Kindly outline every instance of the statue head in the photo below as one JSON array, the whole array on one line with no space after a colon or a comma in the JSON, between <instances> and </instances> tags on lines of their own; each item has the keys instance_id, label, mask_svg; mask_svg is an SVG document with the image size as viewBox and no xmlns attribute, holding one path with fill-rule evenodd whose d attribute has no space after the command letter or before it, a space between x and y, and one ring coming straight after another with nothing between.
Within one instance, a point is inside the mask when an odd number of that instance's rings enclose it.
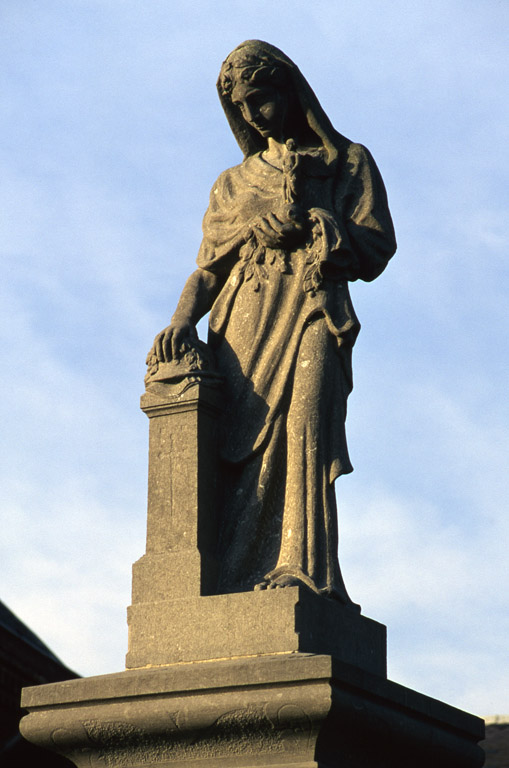
<instances>
[{"instance_id":1,"label":"statue head","mask_svg":"<svg viewBox=\"0 0 509 768\"><path fill-rule=\"evenodd\" d=\"M287 131L286 126L290 99L292 95L288 76L285 67L269 54L254 43L245 44L234 50L223 64L218 85L222 96L231 104L234 110L238 110L242 119L264 139L271 137L280 140L285 140Z\"/></svg>"},{"instance_id":2,"label":"statue head","mask_svg":"<svg viewBox=\"0 0 509 768\"><path fill-rule=\"evenodd\" d=\"M250 40L240 45L230 53L222 65L217 85L220 98L232 130L245 156L249 156L266 148L269 136L284 141L293 138L299 146L317 146L326 149L328 162L333 162L337 155L337 146L342 138L333 128L309 85L294 63L281 51L270 44L257 40Z\"/></svg>"}]
</instances>

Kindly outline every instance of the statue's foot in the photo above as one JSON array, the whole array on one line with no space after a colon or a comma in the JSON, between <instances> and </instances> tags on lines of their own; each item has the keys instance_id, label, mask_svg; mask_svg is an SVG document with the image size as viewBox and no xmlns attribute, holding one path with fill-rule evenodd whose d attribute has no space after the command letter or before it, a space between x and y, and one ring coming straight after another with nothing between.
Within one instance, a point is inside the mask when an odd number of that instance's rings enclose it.
<instances>
[{"instance_id":1,"label":"statue's foot","mask_svg":"<svg viewBox=\"0 0 509 768\"><path fill-rule=\"evenodd\" d=\"M255 591L264 590L269 590L295 586L300 586L314 593L343 604L348 609L356 613L360 613L361 609L359 605L351 601L342 582L336 584L332 587L318 589L310 577L305 574L299 569L286 566L281 566L266 574L263 580L254 586Z\"/></svg>"},{"instance_id":2,"label":"statue's foot","mask_svg":"<svg viewBox=\"0 0 509 768\"><path fill-rule=\"evenodd\" d=\"M291 574L286 573L282 573L276 576L271 576L267 575L265 579L254 586L255 591L267 590L287 587L290 586L303 586L302 580Z\"/></svg>"},{"instance_id":3,"label":"statue's foot","mask_svg":"<svg viewBox=\"0 0 509 768\"><path fill-rule=\"evenodd\" d=\"M273 589L282 588L290 586L302 586L303 584L301 580L290 574L286 574L284 573L270 580L267 586L267 589Z\"/></svg>"},{"instance_id":4,"label":"statue's foot","mask_svg":"<svg viewBox=\"0 0 509 768\"><path fill-rule=\"evenodd\" d=\"M318 595L318 591L311 579L298 569L293 569L286 566L281 566L266 574L263 580L254 587L255 590L264 590L275 589L298 586L307 588Z\"/></svg>"}]
</instances>

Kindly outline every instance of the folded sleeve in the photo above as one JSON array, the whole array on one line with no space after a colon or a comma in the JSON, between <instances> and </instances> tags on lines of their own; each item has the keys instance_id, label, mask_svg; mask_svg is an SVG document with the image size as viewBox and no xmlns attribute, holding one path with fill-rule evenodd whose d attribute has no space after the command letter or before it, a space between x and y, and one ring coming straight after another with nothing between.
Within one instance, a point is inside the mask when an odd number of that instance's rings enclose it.
<instances>
[{"instance_id":1,"label":"folded sleeve","mask_svg":"<svg viewBox=\"0 0 509 768\"><path fill-rule=\"evenodd\" d=\"M203 238L197 258L197 263L200 268L222 275L229 273L235 260L238 256L238 251L244 240L246 224L241 215L237 200L234 176L235 169L230 169L221 174L211 190L208 208L203 219Z\"/></svg>"},{"instance_id":2,"label":"folded sleeve","mask_svg":"<svg viewBox=\"0 0 509 768\"><path fill-rule=\"evenodd\" d=\"M355 254L356 272L351 278L370 281L379 276L396 250L396 240L384 184L375 162L368 150L360 144L351 144L347 150L346 167L337 188L336 205L349 235L349 245Z\"/></svg>"}]
</instances>

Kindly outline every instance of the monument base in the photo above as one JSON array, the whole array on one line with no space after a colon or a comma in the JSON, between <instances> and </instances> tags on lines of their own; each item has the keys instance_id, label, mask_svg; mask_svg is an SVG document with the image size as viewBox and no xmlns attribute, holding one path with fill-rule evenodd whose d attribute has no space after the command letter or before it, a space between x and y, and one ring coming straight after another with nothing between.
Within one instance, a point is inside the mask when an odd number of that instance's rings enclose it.
<instances>
[{"instance_id":1,"label":"monument base","mask_svg":"<svg viewBox=\"0 0 509 768\"><path fill-rule=\"evenodd\" d=\"M303 587L287 587L280 589L208 596L155 602L136 602L128 608L129 646L126 662L127 669L192 661L222 659L235 657L294 652L298 651L319 654L329 654L340 660L379 675L386 676L386 626L359 614L357 607L351 607L315 594Z\"/></svg>"},{"instance_id":2,"label":"monument base","mask_svg":"<svg viewBox=\"0 0 509 768\"><path fill-rule=\"evenodd\" d=\"M477 743L484 735L484 721L442 703L327 656L296 653L242 659L170 665L28 688L23 691L22 705L30 713L21 721L21 732L30 741L63 754L80 767L118 766L129 768L144 766L200 768L316 768L480 768L484 756Z\"/></svg>"}]
</instances>

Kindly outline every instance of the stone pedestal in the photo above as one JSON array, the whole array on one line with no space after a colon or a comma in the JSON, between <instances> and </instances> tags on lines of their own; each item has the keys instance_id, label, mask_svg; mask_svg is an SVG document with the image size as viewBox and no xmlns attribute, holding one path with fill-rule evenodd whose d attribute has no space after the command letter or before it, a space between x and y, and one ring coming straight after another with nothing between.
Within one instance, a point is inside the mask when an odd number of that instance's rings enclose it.
<instances>
[{"instance_id":1,"label":"stone pedestal","mask_svg":"<svg viewBox=\"0 0 509 768\"><path fill-rule=\"evenodd\" d=\"M29 710L20 727L25 738L69 757L80 768L140 768L146 766L193 768L428 768L479 768L483 762L482 752L476 745L484 733L482 720L386 680L386 627L359 614L356 606L347 607L300 587L234 594L215 594L216 491L216 425L221 403L216 380L164 381L165 370L149 381L141 406L150 418L149 486L146 554L133 566L132 605L128 608L129 640L126 672L24 689L22 706Z\"/></svg>"},{"instance_id":2,"label":"stone pedestal","mask_svg":"<svg viewBox=\"0 0 509 768\"><path fill-rule=\"evenodd\" d=\"M220 390L215 379L194 382L186 379L180 382L151 381L141 400L141 407L150 419L148 500L146 553L133 567L132 605L128 609L129 640L126 664L128 669L185 662L279 653L304 652L324 653L377 674L386 675L386 631L384 626L359 615L357 606L348 607L314 594L306 588L292 587L276 590L214 595L215 579L216 514L215 495L217 444L217 421L221 412Z\"/></svg>"},{"instance_id":3,"label":"stone pedestal","mask_svg":"<svg viewBox=\"0 0 509 768\"><path fill-rule=\"evenodd\" d=\"M156 766L170 768L269 768L480 768L484 755L475 743L484 736L482 720L325 655L286 654L247 659L172 665L25 689L22 704L31 713L22 720L22 733L28 739L68 756L80 768Z\"/></svg>"},{"instance_id":4,"label":"stone pedestal","mask_svg":"<svg viewBox=\"0 0 509 768\"><path fill-rule=\"evenodd\" d=\"M340 604L316 595L302 587L288 587L284 589L193 598L133 605L128 609L129 625L129 649L126 666L132 668L200 660L209 660L277 653L300 652L325 653L375 674L386 676L386 627L345 607Z\"/></svg>"}]
</instances>

